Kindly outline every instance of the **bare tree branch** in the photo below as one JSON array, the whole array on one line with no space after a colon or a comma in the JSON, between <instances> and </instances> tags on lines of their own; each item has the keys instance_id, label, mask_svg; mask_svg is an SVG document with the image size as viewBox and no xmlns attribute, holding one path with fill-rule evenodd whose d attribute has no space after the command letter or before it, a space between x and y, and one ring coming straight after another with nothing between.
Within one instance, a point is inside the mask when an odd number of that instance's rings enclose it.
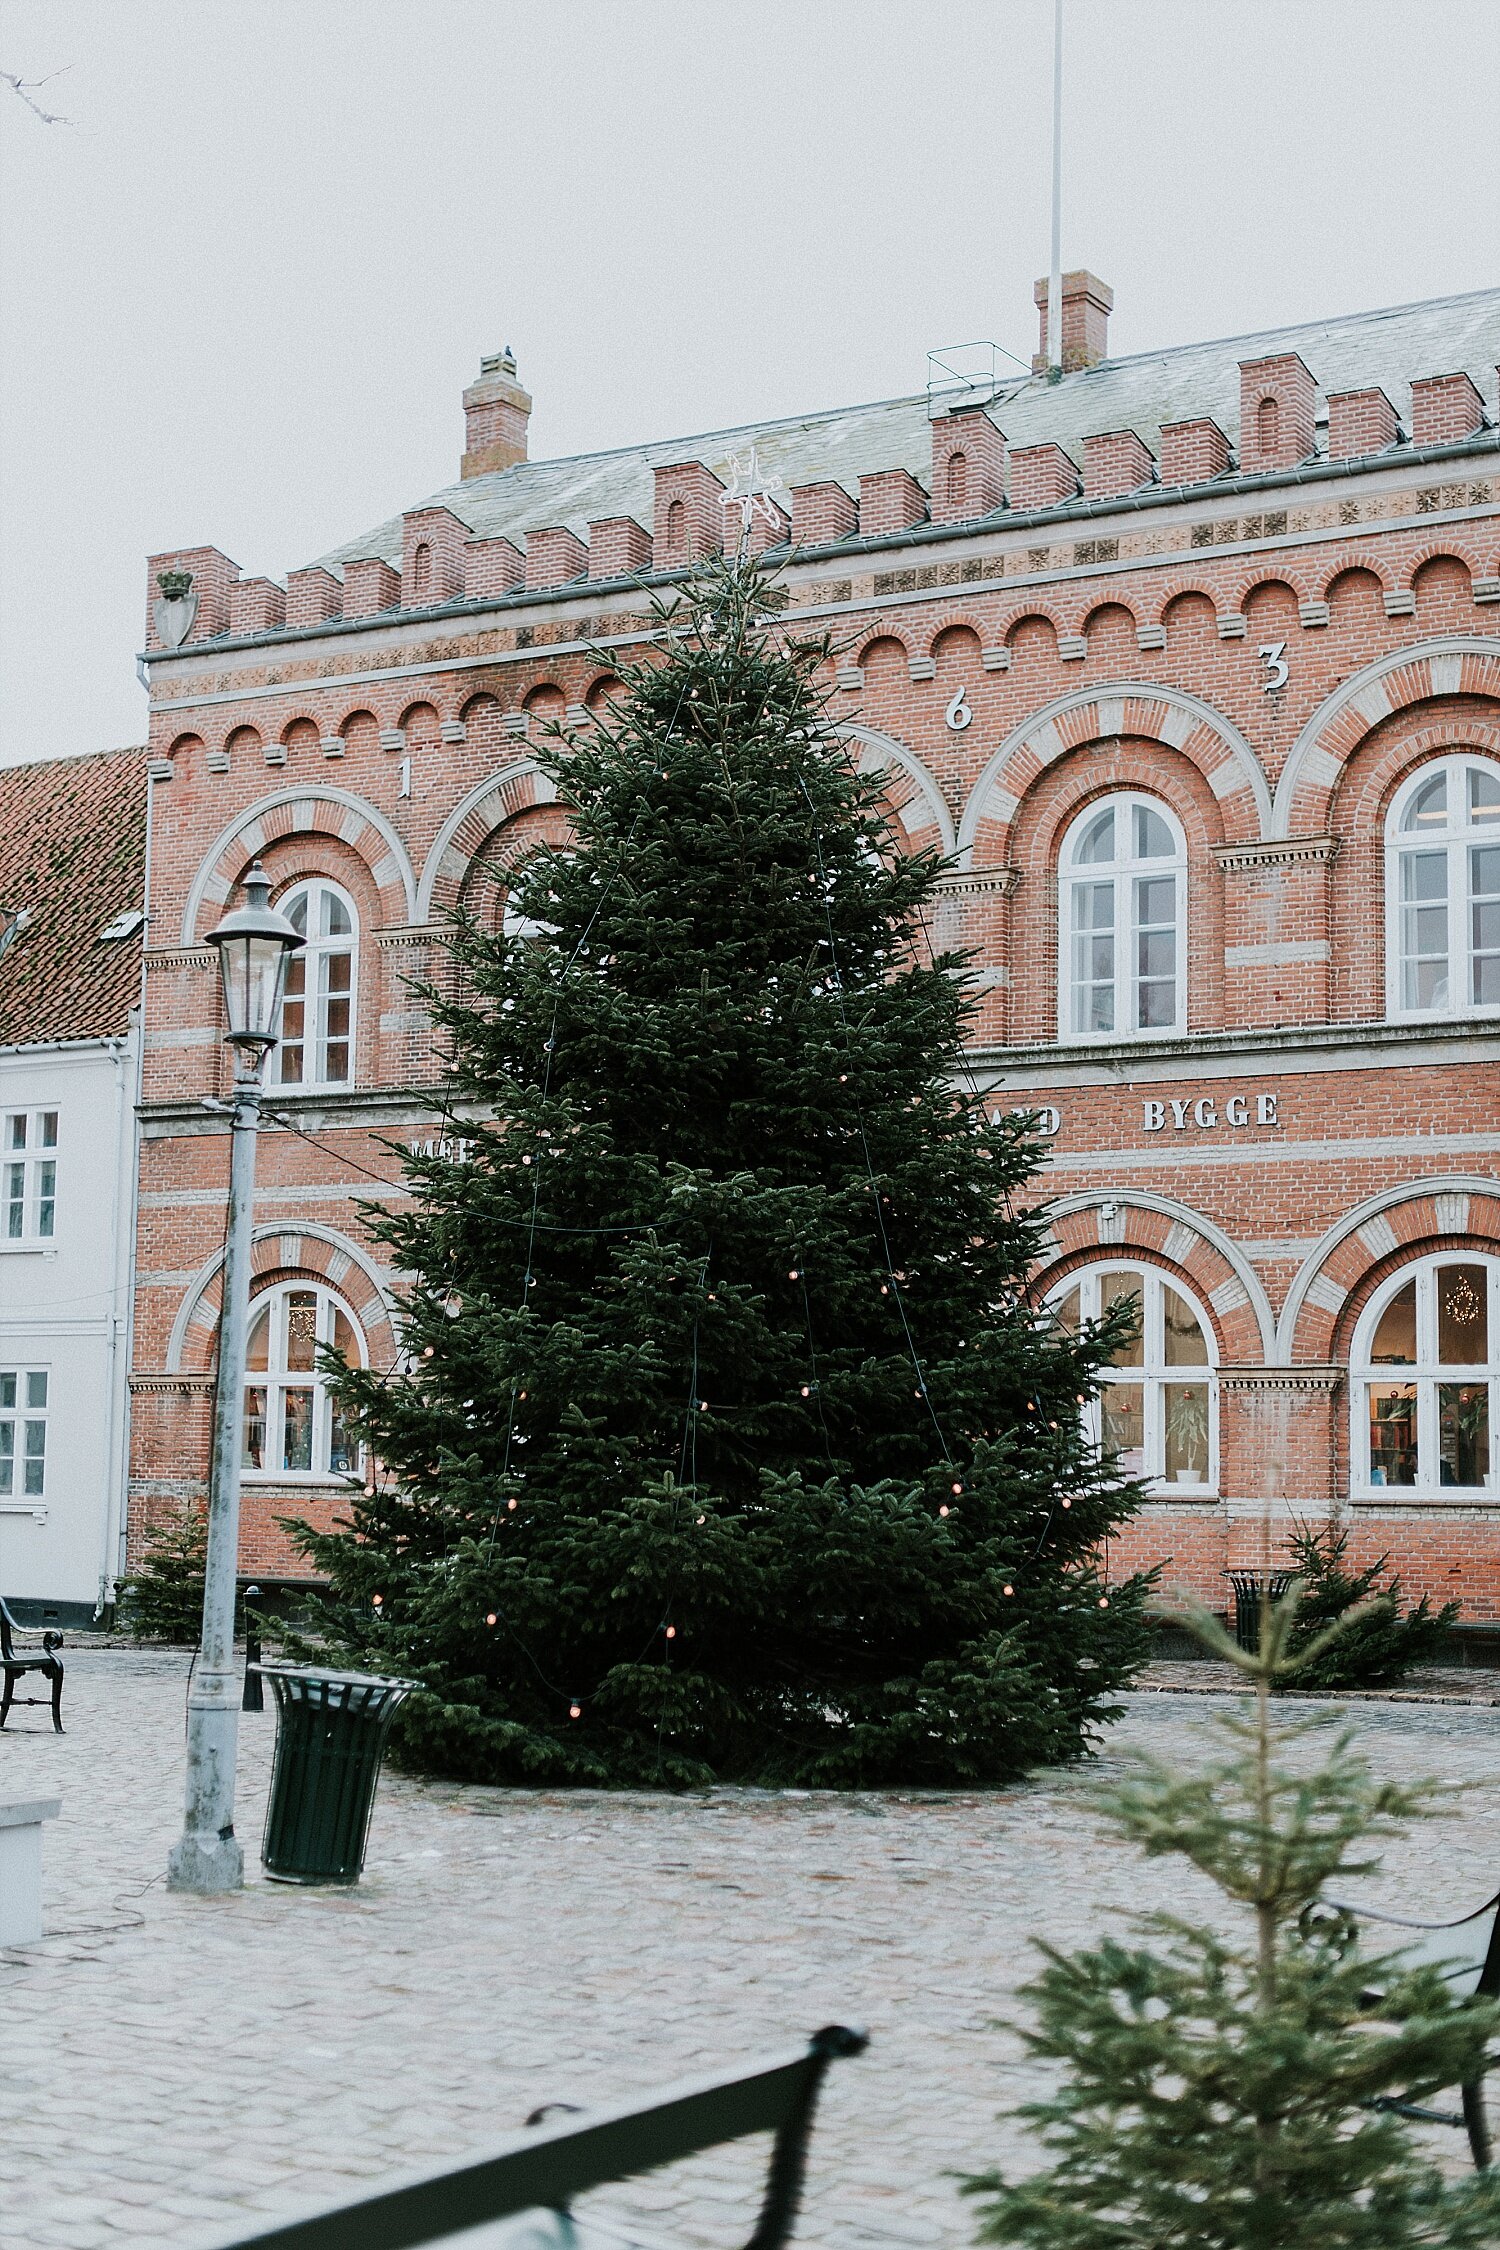
<instances>
[{"instance_id":1,"label":"bare tree branch","mask_svg":"<svg viewBox=\"0 0 1500 2250\"><path fill-rule=\"evenodd\" d=\"M16 74L0 69L0 83L8 84L18 97L43 124L61 123L70 125L73 121L61 115L47 112L33 99L32 95L72 66L66 66L40 80L26 81Z\"/></svg>"}]
</instances>

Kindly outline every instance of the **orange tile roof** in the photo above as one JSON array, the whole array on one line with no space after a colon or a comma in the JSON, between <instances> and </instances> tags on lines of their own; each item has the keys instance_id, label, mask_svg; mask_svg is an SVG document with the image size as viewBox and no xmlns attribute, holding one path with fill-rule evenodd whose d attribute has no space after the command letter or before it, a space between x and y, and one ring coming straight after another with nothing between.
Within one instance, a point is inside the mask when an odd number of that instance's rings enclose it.
<instances>
[{"instance_id":1,"label":"orange tile roof","mask_svg":"<svg viewBox=\"0 0 1500 2250\"><path fill-rule=\"evenodd\" d=\"M123 1035L139 996L142 931L119 941L101 941L101 932L119 915L144 904L147 781L145 748L131 748L92 756L0 768L0 1046Z\"/></svg>"}]
</instances>

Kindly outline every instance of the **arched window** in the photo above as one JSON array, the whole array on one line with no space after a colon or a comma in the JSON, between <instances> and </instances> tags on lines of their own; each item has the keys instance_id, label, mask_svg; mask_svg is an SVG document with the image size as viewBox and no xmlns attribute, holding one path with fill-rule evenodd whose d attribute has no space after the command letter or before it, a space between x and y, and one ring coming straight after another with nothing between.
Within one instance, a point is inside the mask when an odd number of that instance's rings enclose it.
<instances>
[{"instance_id":1,"label":"arched window","mask_svg":"<svg viewBox=\"0 0 1500 2250\"><path fill-rule=\"evenodd\" d=\"M415 603L423 603L431 598L433 587L432 552L430 544L424 541L417 544L413 554L413 599Z\"/></svg>"},{"instance_id":2,"label":"arched window","mask_svg":"<svg viewBox=\"0 0 1500 2250\"><path fill-rule=\"evenodd\" d=\"M1074 823L1064 841L1059 878L1061 919L1059 1020L1067 1036L1086 1038L1129 1036L1184 1028L1186 1017L1185 968L1186 853L1180 827L1158 802L1148 797L1125 792L1092 806Z\"/></svg>"},{"instance_id":3,"label":"arched window","mask_svg":"<svg viewBox=\"0 0 1500 2250\"><path fill-rule=\"evenodd\" d=\"M666 514L666 542L668 551L675 554L685 552L687 540L687 524L685 503L680 499L673 499L668 506Z\"/></svg>"},{"instance_id":4,"label":"arched window","mask_svg":"<svg viewBox=\"0 0 1500 2250\"><path fill-rule=\"evenodd\" d=\"M960 450L954 452L949 458L947 466L947 506L960 517L967 506L968 490L967 459L965 453Z\"/></svg>"},{"instance_id":5,"label":"arched window","mask_svg":"<svg viewBox=\"0 0 1500 2250\"><path fill-rule=\"evenodd\" d=\"M1152 1266L1100 1262L1066 1285L1051 1305L1060 1326L1075 1333L1081 1321L1101 1318L1122 1300L1134 1300L1138 1332L1103 1373L1102 1397L1085 1411L1093 1442L1117 1454L1122 1471L1167 1490L1217 1490L1218 1405L1214 1347L1210 1327L1199 1306L1177 1285Z\"/></svg>"},{"instance_id":6,"label":"arched window","mask_svg":"<svg viewBox=\"0 0 1500 2250\"><path fill-rule=\"evenodd\" d=\"M298 885L277 904L307 940L289 964L280 1046L275 1050L278 1082L283 1085L321 1086L346 1084L350 1081L353 1050L357 921L348 895L329 881L313 879Z\"/></svg>"},{"instance_id":7,"label":"arched window","mask_svg":"<svg viewBox=\"0 0 1500 2250\"><path fill-rule=\"evenodd\" d=\"M1393 802L1387 828L1388 1011L1401 1016L1452 1015L1500 1011L1500 765L1482 758L1454 755L1422 766L1405 783Z\"/></svg>"},{"instance_id":8,"label":"arched window","mask_svg":"<svg viewBox=\"0 0 1500 2250\"><path fill-rule=\"evenodd\" d=\"M1473 1254L1429 1257L1393 1275L1367 1305L1357 1328L1351 1362L1352 1492L1367 1498L1396 1489L1428 1495L1493 1491L1496 1483L1496 1338L1500 1331L1500 1260Z\"/></svg>"},{"instance_id":9,"label":"arched window","mask_svg":"<svg viewBox=\"0 0 1500 2250\"><path fill-rule=\"evenodd\" d=\"M351 1365L364 1365L365 1354L359 1330L348 1310L328 1288L312 1282L290 1282L271 1288L252 1307L248 1339L243 1464L246 1474L277 1479L350 1475L361 1469L360 1448L335 1408L320 1366L320 1347L328 1346Z\"/></svg>"},{"instance_id":10,"label":"arched window","mask_svg":"<svg viewBox=\"0 0 1500 2250\"><path fill-rule=\"evenodd\" d=\"M1259 453L1263 456L1276 452L1279 444L1279 407L1277 399L1273 396L1261 398L1257 410L1257 445Z\"/></svg>"}]
</instances>

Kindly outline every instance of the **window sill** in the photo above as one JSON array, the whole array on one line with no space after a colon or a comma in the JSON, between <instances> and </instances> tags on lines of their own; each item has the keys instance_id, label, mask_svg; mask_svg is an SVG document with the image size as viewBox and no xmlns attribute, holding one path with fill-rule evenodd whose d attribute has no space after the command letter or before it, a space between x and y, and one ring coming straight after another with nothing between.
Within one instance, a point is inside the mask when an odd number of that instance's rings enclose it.
<instances>
[{"instance_id":1,"label":"window sill","mask_svg":"<svg viewBox=\"0 0 1500 2250\"><path fill-rule=\"evenodd\" d=\"M0 1500L0 1516L30 1516L40 1524L46 1523L50 1506L44 1501L5 1500Z\"/></svg>"},{"instance_id":2,"label":"window sill","mask_svg":"<svg viewBox=\"0 0 1500 2250\"><path fill-rule=\"evenodd\" d=\"M1207 1485L1161 1484L1149 1484L1146 1489L1147 1503L1218 1505L1222 1497L1217 1489Z\"/></svg>"},{"instance_id":3,"label":"window sill","mask_svg":"<svg viewBox=\"0 0 1500 2250\"><path fill-rule=\"evenodd\" d=\"M57 1245L55 1240L48 1239L20 1240L6 1239L0 1241L0 1255L28 1255L54 1259L57 1255Z\"/></svg>"},{"instance_id":4,"label":"window sill","mask_svg":"<svg viewBox=\"0 0 1500 2250\"><path fill-rule=\"evenodd\" d=\"M1448 1506L1500 1508L1500 1489L1494 1486L1471 1488L1445 1487L1438 1490L1393 1486L1375 1490L1350 1493L1350 1505L1357 1507L1414 1506L1425 1508Z\"/></svg>"},{"instance_id":5,"label":"window sill","mask_svg":"<svg viewBox=\"0 0 1500 2250\"><path fill-rule=\"evenodd\" d=\"M363 1488L356 1472L324 1474L325 1473L282 1471L278 1472L244 1469L241 1473L242 1486L263 1489L289 1488L299 1491L323 1491L344 1493Z\"/></svg>"}]
</instances>

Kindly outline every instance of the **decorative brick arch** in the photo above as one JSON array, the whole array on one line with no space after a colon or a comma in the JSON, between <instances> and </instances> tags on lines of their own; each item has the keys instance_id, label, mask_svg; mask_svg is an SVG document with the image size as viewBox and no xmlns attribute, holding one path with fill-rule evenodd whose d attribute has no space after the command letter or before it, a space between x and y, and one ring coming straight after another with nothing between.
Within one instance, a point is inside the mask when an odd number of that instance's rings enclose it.
<instances>
[{"instance_id":1,"label":"decorative brick arch","mask_svg":"<svg viewBox=\"0 0 1500 2250\"><path fill-rule=\"evenodd\" d=\"M1247 566L1230 585L1230 598L1222 605L1229 610L1242 611L1251 595L1262 587L1285 586L1299 603L1312 598L1312 583L1304 569L1298 568L1290 557L1278 551L1274 559L1264 556L1257 566Z\"/></svg>"},{"instance_id":2,"label":"decorative brick arch","mask_svg":"<svg viewBox=\"0 0 1500 2250\"><path fill-rule=\"evenodd\" d=\"M1261 766L1241 732L1204 701L1179 689L1126 681L1074 691L1039 710L1001 744L982 770L967 801L958 834L958 851L964 865L1005 865L1013 817L1021 799L1040 773L1060 755L1097 741L1126 736L1162 742L1196 764L1222 806L1226 837L1232 841L1254 841L1264 835L1271 810L1270 792Z\"/></svg>"},{"instance_id":3,"label":"decorative brick arch","mask_svg":"<svg viewBox=\"0 0 1500 2250\"><path fill-rule=\"evenodd\" d=\"M844 723L836 729L841 738L859 746L857 763L861 774L886 776L888 799L913 851L934 847L947 856L956 849L952 815L933 775L912 751L895 739L862 724Z\"/></svg>"},{"instance_id":4,"label":"decorative brick arch","mask_svg":"<svg viewBox=\"0 0 1500 2250\"><path fill-rule=\"evenodd\" d=\"M415 922L428 923L436 912L451 912L456 906L471 865L497 830L531 809L558 801L558 792L553 781L532 758L522 758L475 786L453 811L437 835L425 861L417 893Z\"/></svg>"},{"instance_id":5,"label":"decorative brick arch","mask_svg":"<svg viewBox=\"0 0 1500 2250\"><path fill-rule=\"evenodd\" d=\"M363 1331L372 1364L393 1364L399 1351L388 1277L374 1262L368 1250L335 1229L321 1224L257 1225L252 1248L252 1298L274 1279L316 1278L345 1296ZM221 1304L223 1250L205 1262L183 1293L173 1322L166 1357L166 1372L205 1373L213 1368Z\"/></svg>"},{"instance_id":6,"label":"decorative brick arch","mask_svg":"<svg viewBox=\"0 0 1500 2250\"><path fill-rule=\"evenodd\" d=\"M1370 731L1398 711L1430 699L1468 693L1500 700L1500 639L1450 636L1418 644L1380 658L1351 677L1313 714L1292 749L1276 793L1270 834L1276 838L1327 833L1333 797L1347 761Z\"/></svg>"},{"instance_id":7,"label":"decorative brick arch","mask_svg":"<svg viewBox=\"0 0 1500 2250\"><path fill-rule=\"evenodd\" d=\"M180 941L187 946L200 942L199 919L223 906L246 864L282 836L326 834L350 848L364 860L380 897L385 925L396 928L413 920L417 886L410 860L400 837L380 812L350 792L310 785L280 791L253 804L224 829L201 863L187 897Z\"/></svg>"},{"instance_id":8,"label":"decorative brick arch","mask_svg":"<svg viewBox=\"0 0 1500 2250\"><path fill-rule=\"evenodd\" d=\"M1071 1272L1102 1259L1130 1256L1178 1274L1210 1311L1216 1326L1221 1364L1269 1363L1274 1355L1275 1320L1262 1283L1241 1250L1210 1221L1186 1205L1148 1191L1112 1188L1083 1191L1051 1201L1046 1209L1055 1254L1037 1276L1031 1294L1042 1297Z\"/></svg>"},{"instance_id":9,"label":"decorative brick arch","mask_svg":"<svg viewBox=\"0 0 1500 2250\"><path fill-rule=\"evenodd\" d=\"M1183 600L1196 597L1208 603L1216 615L1222 605L1216 589L1196 580L1185 582L1172 582L1170 590L1164 589L1157 607L1154 623L1160 626L1165 624L1167 612Z\"/></svg>"},{"instance_id":10,"label":"decorative brick arch","mask_svg":"<svg viewBox=\"0 0 1500 2250\"><path fill-rule=\"evenodd\" d=\"M1472 557L1459 551L1452 535L1443 539L1435 538L1411 554L1404 572L1405 585L1408 589L1412 588L1418 575L1427 564L1436 561L1444 561L1456 564L1466 572L1471 582L1476 572L1476 564Z\"/></svg>"},{"instance_id":11,"label":"decorative brick arch","mask_svg":"<svg viewBox=\"0 0 1500 2250\"><path fill-rule=\"evenodd\" d=\"M929 639L927 653L935 658L938 653L938 644L951 634L961 632L971 633L982 649L986 636L986 630L981 623L969 615L961 613L947 617Z\"/></svg>"},{"instance_id":12,"label":"decorative brick arch","mask_svg":"<svg viewBox=\"0 0 1500 2250\"><path fill-rule=\"evenodd\" d=\"M1500 1251L1500 1180L1479 1175L1437 1175L1387 1190L1365 1200L1333 1224L1305 1259L1289 1292L1278 1325L1278 1356L1283 1362L1328 1361L1346 1346L1353 1319L1372 1284L1390 1270L1390 1262L1406 1251L1414 1258L1437 1243L1458 1238Z\"/></svg>"}]
</instances>

